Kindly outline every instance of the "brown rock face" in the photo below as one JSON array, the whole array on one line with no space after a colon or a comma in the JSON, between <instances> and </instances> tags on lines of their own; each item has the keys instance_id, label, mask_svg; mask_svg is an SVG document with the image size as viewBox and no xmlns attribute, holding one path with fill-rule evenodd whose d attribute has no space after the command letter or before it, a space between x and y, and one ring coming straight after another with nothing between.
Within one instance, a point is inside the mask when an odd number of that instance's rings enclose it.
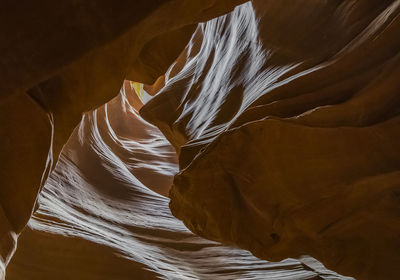
<instances>
[{"instance_id":1,"label":"brown rock face","mask_svg":"<svg viewBox=\"0 0 400 280\"><path fill-rule=\"evenodd\" d=\"M158 126L178 151L181 171L175 178L170 194L172 213L194 232L206 238L236 245L249 250L262 259L276 260L308 254L320 260L330 269L361 279L397 279L400 272L400 205L399 200L400 172L400 94L400 1L257 1L240 6L228 15L199 25L188 46L164 77L164 85L159 94L141 109L141 114L145 119Z\"/></svg>"},{"instance_id":2,"label":"brown rock face","mask_svg":"<svg viewBox=\"0 0 400 280\"><path fill-rule=\"evenodd\" d=\"M307 266L302 261L291 259L276 263L260 260L247 251L227 246L198 237L185 228L182 222L173 217L168 206L169 201L167 197L160 195L168 192L178 167L176 154L173 148L157 128L144 121L135 110L141 105L126 83L119 96L92 112L86 113L78 128L73 133L65 146L55 169L51 174L39 196L39 207L18 240L18 248L7 269L7 280L83 279L87 280L132 279L279 279L283 280L298 279L345 279L317 264L307 259Z\"/></svg>"},{"instance_id":3,"label":"brown rock face","mask_svg":"<svg viewBox=\"0 0 400 280\"><path fill-rule=\"evenodd\" d=\"M2 164L0 174L0 211L1 215L0 246L0 275L4 270L4 265L8 262L15 247L16 238L30 218L39 191L58 158L61 149L82 117L82 113L97 108L117 95L123 81L126 77L151 83L168 68L185 46L197 23L224 14L243 1L183 1L179 0L163 1L124 1L117 3L106 1L46 1L38 3L27 1L20 2L10 1L3 2L0 14L0 49L2 57L0 64L0 154ZM149 53L157 53L149 59ZM167 42L167 37L175 40Z\"/></svg>"},{"instance_id":4,"label":"brown rock face","mask_svg":"<svg viewBox=\"0 0 400 280\"><path fill-rule=\"evenodd\" d=\"M237 7L244 0L177 0L137 1L45 0L40 3L25 1L5 1L0 12L0 161L0 279L23 279L150 279L347 279L323 267L309 255L322 261L329 269L361 279L397 279L400 272L400 85L400 0L281 0L254 0ZM145 90L154 97L144 107L126 83L120 95L115 98L124 80L143 81ZM175 217L180 218L189 229L207 239L200 238L187 230ZM163 135L145 119L158 127Z\"/></svg>"}]
</instances>

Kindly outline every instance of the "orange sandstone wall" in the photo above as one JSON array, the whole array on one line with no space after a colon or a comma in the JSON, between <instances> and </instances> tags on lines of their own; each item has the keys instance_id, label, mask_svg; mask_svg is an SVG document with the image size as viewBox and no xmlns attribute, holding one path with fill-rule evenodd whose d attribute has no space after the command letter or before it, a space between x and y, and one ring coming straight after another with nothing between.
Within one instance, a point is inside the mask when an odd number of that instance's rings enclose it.
<instances>
[{"instance_id":1,"label":"orange sandstone wall","mask_svg":"<svg viewBox=\"0 0 400 280\"><path fill-rule=\"evenodd\" d=\"M4 267L8 262L14 250L16 238L28 221L32 213L37 196L49 173L56 163L60 151L75 127L80 121L84 112L97 108L117 95L125 78L151 83L167 69L186 45L197 23L224 14L243 1L217 1L213 0L201 1L162 0L154 1L69 1L7 1L3 3L0 13L0 47L2 58L0 64L0 155L2 164L0 171L0 256L0 275L4 275ZM151 53L157 54L149 59ZM172 38L168 42L164 38Z\"/></svg>"},{"instance_id":2,"label":"orange sandstone wall","mask_svg":"<svg viewBox=\"0 0 400 280\"><path fill-rule=\"evenodd\" d=\"M179 153L180 173L176 176L170 193L172 213L194 232L206 238L240 246L264 259L276 260L308 254L320 260L330 269L361 279L397 279L400 272L399 214L400 158L400 82L400 1L268 1L256 0L238 7L230 14L199 25L192 39L173 67L165 75L165 84L154 98L141 109L141 116L160 128Z\"/></svg>"}]
</instances>

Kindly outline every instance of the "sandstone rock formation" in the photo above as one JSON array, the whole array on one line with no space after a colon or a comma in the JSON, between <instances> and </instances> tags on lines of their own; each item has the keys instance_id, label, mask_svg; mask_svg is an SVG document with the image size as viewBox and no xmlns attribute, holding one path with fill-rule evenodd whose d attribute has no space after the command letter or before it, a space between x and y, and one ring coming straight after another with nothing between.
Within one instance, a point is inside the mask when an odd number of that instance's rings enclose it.
<instances>
[{"instance_id":1,"label":"sandstone rock formation","mask_svg":"<svg viewBox=\"0 0 400 280\"><path fill-rule=\"evenodd\" d=\"M185 0L129 1L45 1L39 3L6 1L1 9L0 116L0 279L23 279L131 279L133 275L142 279L347 279L326 269L315 258L332 270L361 279L397 279L400 272L399 206L400 158L400 94L400 0L282 0L254 0L244 4L243 0ZM142 107L143 96L137 96L131 84L155 97Z\"/></svg>"},{"instance_id":2,"label":"sandstone rock formation","mask_svg":"<svg viewBox=\"0 0 400 280\"><path fill-rule=\"evenodd\" d=\"M231 14L199 25L192 40L165 77L165 85L155 97L140 110L145 119L158 126L178 151L181 171L175 178L170 195L172 213L194 232L206 238L236 245L249 250L260 258L276 261L305 254L315 257L335 271L361 279L397 279L400 272L399 214L400 128L399 108L400 100L400 1L268 1L256 0L236 8Z\"/></svg>"},{"instance_id":3,"label":"sandstone rock formation","mask_svg":"<svg viewBox=\"0 0 400 280\"><path fill-rule=\"evenodd\" d=\"M224 14L243 1L232 0L222 1L209 0L193 1L172 0L144 1L124 1L117 3L106 1L52 1L46 0L39 3L30 1L7 1L3 3L0 13L0 48L2 56L0 64L0 140L0 151L2 166L0 173L0 278L14 250L17 237L30 218L39 190L53 167L63 146L73 130L81 120L82 113L97 108L117 95L124 78L133 78L137 81L151 83L167 69L187 43L197 23ZM176 39L166 43L165 38ZM151 53L157 54L148 58Z\"/></svg>"},{"instance_id":4,"label":"sandstone rock formation","mask_svg":"<svg viewBox=\"0 0 400 280\"><path fill-rule=\"evenodd\" d=\"M157 129L140 118L135 108L140 108L140 102L127 83L120 95L102 107L86 115L65 146L55 169L51 174L39 197L39 207L18 240L18 248L7 269L7 280L82 279L119 279L297 279L345 279L321 267L315 266L315 260L309 266L295 259L288 259L280 263L272 263L257 259L250 252L222 245L199 237L188 231L181 222L171 215L168 205L169 199L159 194L166 194L171 186L173 177L178 168L176 155L173 148Z\"/></svg>"}]
</instances>

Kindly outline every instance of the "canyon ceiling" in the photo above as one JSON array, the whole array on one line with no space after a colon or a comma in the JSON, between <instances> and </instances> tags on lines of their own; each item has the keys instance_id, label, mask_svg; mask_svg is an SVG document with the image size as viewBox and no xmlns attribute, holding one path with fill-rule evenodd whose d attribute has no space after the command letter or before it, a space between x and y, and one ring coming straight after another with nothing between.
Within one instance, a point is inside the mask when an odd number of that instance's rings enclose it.
<instances>
[{"instance_id":1,"label":"canyon ceiling","mask_svg":"<svg viewBox=\"0 0 400 280\"><path fill-rule=\"evenodd\" d=\"M400 87L400 0L252 0L188 0L124 1L5 1L0 12L0 134L0 279L345 279L398 279L400 274Z\"/></svg>"}]
</instances>

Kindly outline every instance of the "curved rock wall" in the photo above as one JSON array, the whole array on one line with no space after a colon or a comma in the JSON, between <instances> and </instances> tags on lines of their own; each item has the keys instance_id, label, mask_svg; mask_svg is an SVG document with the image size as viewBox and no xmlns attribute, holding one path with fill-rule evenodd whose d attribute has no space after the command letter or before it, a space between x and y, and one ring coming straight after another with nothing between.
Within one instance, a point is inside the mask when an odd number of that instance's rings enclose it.
<instances>
[{"instance_id":1,"label":"curved rock wall","mask_svg":"<svg viewBox=\"0 0 400 280\"><path fill-rule=\"evenodd\" d=\"M332 270L361 279L395 279L399 276L400 246L398 235L400 228L399 212L400 124L399 112L400 40L400 1L260 1L256 0L237 8L230 14L199 25L188 46L164 77L165 82L157 95L139 111L143 117L160 128L179 153L180 173L176 176L170 193L172 213L194 232L206 238L241 246L263 259L276 260L308 254L319 259Z\"/></svg>"},{"instance_id":2,"label":"curved rock wall","mask_svg":"<svg viewBox=\"0 0 400 280\"><path fill-rule=\"evenodd\" d=\"M186 45L197 23L224 14L243 1L217 1L213 0L189 1L176 0L140 1L121 1L117 3L108 1L54 1L46 0L39 3L30 1L4 1L0 13L0 48L2 56L0 65L0 154L2 165L0 172L0 204L2 216L1 220L0 243L1 250L0 273L14 251L16 238L30 218L39 191L57 160L63 146L82 117L82 113L97 108L117 95L125 78L152 83L158 76L162 75ZM171 37L175 40L164 40Z\"/></svg>"},{"instance_id":3,"label":"curved rock wall","mask_svg":"<svg viewBox=\"0 0 400 280\"><path fill-rule=\"evenodd\" d=\"M18 248L7 269L7 280L83 279L87 280L130 279L281 279L346 279L318 265L317 261L308 259L306 263L289 258L277 264L258 259L249 252L200 238L187 230L181 221L172 216L168 206L169 199L159 194L166 194L172 184L173 176L178 170L176 152L157 128L144 121L136 111L142 105L127 83L120 95L104 106L85 115L80 125L71 136L62 153L55 169L51 174L39 197L39 207L18 240Z\"/></svg>"},{"instance_id":4,"label":"curved rock wall","mask_svg":"<svg viewBox=\"0 0 400 280\"><path fill-rule=\"evenodd\" d=\"M307 254L319 259L331 269L362 279L396 279L399 274L399 152L399 118L400 0L290 1L256 0L238 7L230 14L201 24L197 23L222 15L243 1L171 1L111 3L104 1L45 1L41 4L9 2L3 4L0 20L2 60L0 64L0 151L2 166L0 172L0 278L4 278L4 270L15 250L18 237L35 210L35 215L21 237L18 256L9 268L9 278L20 279L47 277L52 280L65 263L71 266L61 277L127 277L136 271L140 277L151 279L163 274L166 278L258 279L266 277L306 279L314 277L340 278L332 272L318 272L308 266L321 266L307 257L278 264L261 261L248 253L196 237L187 231L168 211L166 198L176 166L176 159L170 147L155 128L149 126L134 112L141 107L126 94L84 118L79 130L75 131L41 197L41 205L33 209L38 193L54 166L64 145L84 113L114 98L125 78L149 84L144 87L154 98L141 109L141 116L159 127L178 153L180 172L175 178L170 192L172 213L179 218L194 232L209 239L240 246L261 258L275 261ZM92 271L107 262L127 269L119 275L113 267L105 267L99 275ZM49 247L45 252L34 245L42 243ZM57 260L53 252L67 253ZM134 125L142 130L133 133L129 128ZM31 263L37 251L42 257ZM221 259L227 264L221 273ZM112 116L107 111L114 105ZM156 209L161 216L153 216Z\"/></svg>"}]
</instances>

